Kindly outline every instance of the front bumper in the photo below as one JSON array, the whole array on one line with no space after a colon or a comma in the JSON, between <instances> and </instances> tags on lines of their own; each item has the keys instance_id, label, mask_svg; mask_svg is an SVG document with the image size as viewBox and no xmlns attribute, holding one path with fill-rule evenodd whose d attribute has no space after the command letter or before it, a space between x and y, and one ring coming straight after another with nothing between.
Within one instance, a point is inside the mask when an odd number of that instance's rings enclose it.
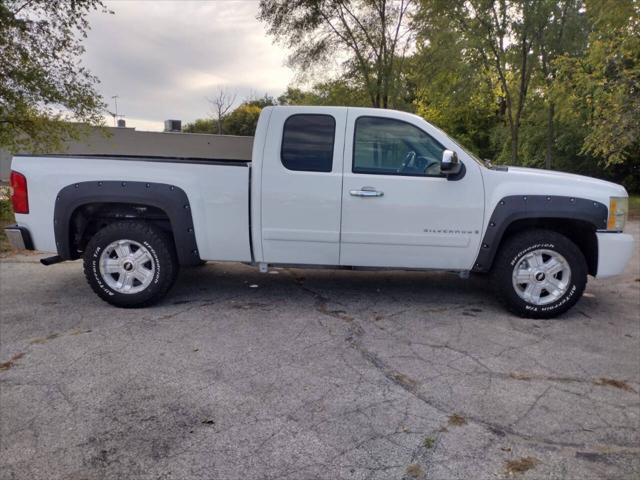
<instances>
[{"instance_id":1,"label":"front bumper","mask_svg":"<svg viewBox=\"0 0 640 480\"><path fill-rule=\"evenodd\" d=\"M16 225L11 225L4 228L4 231L6 235L8 240L14 248L22 250L34 250L34 246L29 231L24 227Z\"/></svg>"},{"instance_id":2,"label":"front bumper","mask_svg":"<svg viewBox=\"0 0 640 480\"><path fill-rule=\"evenodd\" d=\"M598 262L596 278L604 278L622 274L632 256L634 249L634 241L633 236L629 234L610 232L596 232L598 244Z\"/></svg>"}]
</instances>

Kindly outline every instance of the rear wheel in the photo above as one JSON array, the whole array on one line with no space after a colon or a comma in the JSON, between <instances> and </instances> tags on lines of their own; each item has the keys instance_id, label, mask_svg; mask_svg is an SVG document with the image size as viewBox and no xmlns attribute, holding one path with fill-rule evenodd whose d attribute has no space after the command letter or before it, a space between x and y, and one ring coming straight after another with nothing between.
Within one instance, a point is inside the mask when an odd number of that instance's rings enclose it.
<instances>
[{"instance_id":1,"label":"rear wheel","mask_svg":"<svg viewBox=\"0 0 640 480\"><path fill-rule=\"evenodd\" d=\"M587 281L587 267L585 259L579 248L568 238L556 232L547 230L526 230L507 239L498 254L491 272L492 282L496 292L510 310L520 316L530 318L552 318L570 309L582 297Z\"/></svg>"},{"instance_id":2,"label":"rear wheel","mask_svg":"<svg viewBox=\"0 0 640 480\"><path fill-rule=\"evenodd\" d=\"M94 235L89 242L84 253L84 272L89 284L98 296L109 303L119 307L143 307L155 303L164 297L176 279L179 267L172 240L159 227L143 222L116 222L105 227Z\"/></svg>"}]
</instances>

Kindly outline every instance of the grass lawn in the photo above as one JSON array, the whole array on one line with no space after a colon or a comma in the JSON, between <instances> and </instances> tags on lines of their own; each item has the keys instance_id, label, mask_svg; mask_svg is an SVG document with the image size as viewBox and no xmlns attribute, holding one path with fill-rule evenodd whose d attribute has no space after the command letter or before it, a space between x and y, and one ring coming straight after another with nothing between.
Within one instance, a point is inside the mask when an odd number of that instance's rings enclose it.
<instances>
[{"instance_id":1,"label":"grass lawn","mask_svg":"<svg viewBox=\"0 0 640 480\"><path fill-rule=\"evenodd\" d=\"M13 213L10 200L3 195L0 198L0 255L8 253L14 250L8 241L4 232L3 227L7 225L15 222L14 214ZM4 193L5 192L0 192L0 195Z\"/></svg>"},{"instance_id":2,"label":"grass lawn","mask_svg":"<svg viewBox=\"0 0 640 480\"><path fill-rule=\"evenodd\" d=\"M632 194L629 198L629 218L640 219L640 195L636 194Z\"/></svg>"}]
</instances>

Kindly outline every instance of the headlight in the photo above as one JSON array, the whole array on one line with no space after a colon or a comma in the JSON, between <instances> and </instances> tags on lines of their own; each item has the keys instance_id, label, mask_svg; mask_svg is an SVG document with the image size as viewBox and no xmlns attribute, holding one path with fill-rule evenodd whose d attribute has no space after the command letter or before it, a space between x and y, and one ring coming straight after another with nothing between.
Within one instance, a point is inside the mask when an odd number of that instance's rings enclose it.
<instances>
[{"instance_id":1,"label":"headlight","mask_svg":"<svg viewBox=\"0 0 640 480\"><path fill-rule=\"evenodd\" d=\"M607 230L612 231L623 231L625 225L628 212L628 197L610 197L609 212L607 226Z\"/></svg>"}]
</instances>

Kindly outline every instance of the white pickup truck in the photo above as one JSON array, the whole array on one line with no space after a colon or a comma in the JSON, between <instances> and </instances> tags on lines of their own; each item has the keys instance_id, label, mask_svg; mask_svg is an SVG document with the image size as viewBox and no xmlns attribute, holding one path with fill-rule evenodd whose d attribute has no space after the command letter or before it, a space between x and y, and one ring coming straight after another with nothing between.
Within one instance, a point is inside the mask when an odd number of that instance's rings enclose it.
<instances>
[{"instance_id":1,"label":"white pickup truck","mask_svg":"<svg viewBox=\"0 0 640 480\"><path fill-rule=\"evenodd\" d=\"M196 265L208 260L247 262L267 271L269 265L322 266L345 268L437 269L458 272L465 277L470 272L487 273L509 309L520 316L548 319L567 310L581 298L588 276L607 277L621 273L632 254L633 238L624 232L629 197L622 186L587 177L526 168L494 167L481 162L442 131L415 115L391 110L336 107L268 107L262 111L255 136L251 162L209 159L91 156L16 156L12 163L12 198L17 224L6 228L7 237L17 246L57 254L42 261L45 265L82 258L88 283L101 298L118 307L144 307L161 299L174 283L180 266Z\"/></svg>"}]
</instances>

